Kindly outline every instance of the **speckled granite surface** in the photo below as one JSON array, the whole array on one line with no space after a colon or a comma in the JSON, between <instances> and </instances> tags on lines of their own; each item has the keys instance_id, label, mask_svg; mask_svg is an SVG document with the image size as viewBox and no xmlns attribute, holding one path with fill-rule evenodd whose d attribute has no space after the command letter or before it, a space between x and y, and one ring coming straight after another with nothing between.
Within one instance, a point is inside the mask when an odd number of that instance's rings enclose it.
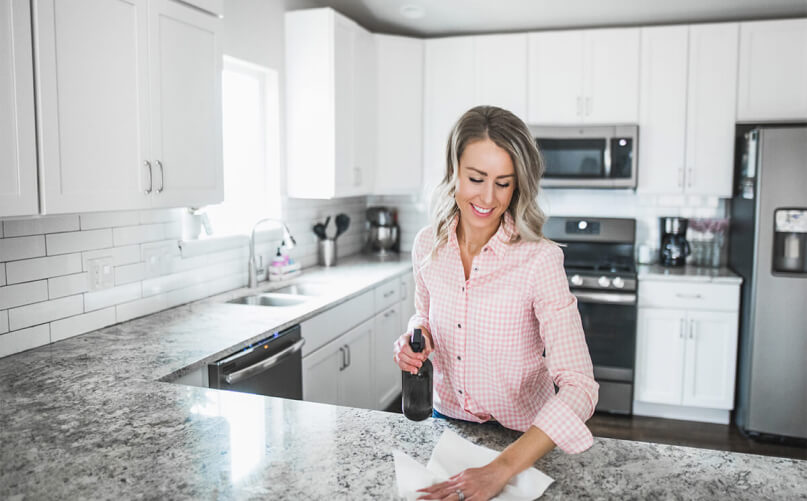
<instances>
[{"instance_id":1,"label":"speckled granite surface","mask_svg":"<svg viewBox=\"0 0 807 501\"><path fill-rule=\"evenodd\" d=\"M432 419L416 424L394 414L189 387L157 381L189 364L208 359L267 330L297 321L289 315L308 315L327 306L323 303L281 315L256 307L248 308L207 301L173 309L0 360L0 499L395 499L393 448L398 448L425 464L442 431L448 426L475 443L501 450L519 435L494 425L483 426ZM556 480L543 497L551 499L807 499L807 461L794 460L598 438L590 451L574 456L554 451L536 465ZM405 264L355 265L365 273L355 274L345 268L322 271L339 282L343 295L351 295L405 270ZM325 280L314 272L306 277Z\"/></svg>"},{"instance_id":2,"label":"speckled granite surface","mask_svg":"<svg viewBox=\"0 0 807 501\"><path fill-rule=\"evenodd\" d=\"M688 265L680 267L666 267L656 264L651 265L637 265L637 273L639 280L664 280L721 283L734 283L738 284L742 282L742 278L727 267L715 268L697 267Z\"/></svg>"}]
</instances>

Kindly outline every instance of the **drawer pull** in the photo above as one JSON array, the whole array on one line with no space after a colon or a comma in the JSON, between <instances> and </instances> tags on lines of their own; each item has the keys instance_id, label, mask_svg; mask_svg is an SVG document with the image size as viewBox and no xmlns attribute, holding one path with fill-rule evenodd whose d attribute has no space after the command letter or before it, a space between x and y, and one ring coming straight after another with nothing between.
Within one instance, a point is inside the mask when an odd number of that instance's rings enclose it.
<instances>
[{"instance_id":1,"label":"drawer pull","mask_svg":"<svg viewBox=\"0 0 807 501\"><path fill-rule=\"evenodd\" d=\"M676 297L684 299L698 299L702 298L702 294L688 294L676 293Z\"/></svg>"},{"instance_id":2,"label":"drawer pull","mask_svg":"<svg viewBox=\"0 0 807 501\"><path fill-rule=\"evenodd\" d=\"M387 298L393 295L396 292L393 290L391 290L383 294L383 297L386 298Z\"/></svg>"},{"instance_id":3,"label":"drawer pull","mask_svg":"<svg viewBox=\"0 0 807 501\"><path fill-rule=\"evenodd\" d=\"M384 314L384 318L387 318L392 315L395 314L395 310L393 309L390 310Z\"/></svg>"}]
</instances>

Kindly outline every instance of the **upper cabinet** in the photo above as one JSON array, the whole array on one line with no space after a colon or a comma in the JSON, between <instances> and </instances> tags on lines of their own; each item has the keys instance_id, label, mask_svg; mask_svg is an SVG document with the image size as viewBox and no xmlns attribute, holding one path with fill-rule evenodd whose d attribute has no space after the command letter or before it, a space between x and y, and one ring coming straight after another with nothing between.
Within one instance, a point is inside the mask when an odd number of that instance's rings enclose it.
<instances>
[{"instance_id":1,"label":"upper cabinet","mask_svg":"<svg viewBox=\"0 0 807 501\"><path fill-rule=\"evenodd\" d=\"M0 217L30 215L36 214L38 210L33 80L33 61L32 57L30 5L28 0L13 0L0 3Z\"/></svg>"},{"instance_id":2,"label":"upper cabinet","mask_svg":"<svg viewBox=\"0 0 807 501\"><path fill-rule=\"evenodd\" d=\"M740 41L739 82L737 106L737 120L743 122L786 121L807 121L807 19L795 19L740 23Z\"/></svg>"},{"instance_id":3,"label":"upper cabinet","mask_svg":"<svg viewBox=\"0 0 807 501\"><path fill-rule=\"evenodd\" d=\"M449 135L453 126L463 113L478 105L493 105L507 109L523 119L526 115L526 96L527 92L526 63L527 36L522 34L512 35L492 35L431 39L425 41L424 98L424 184L427 191L436 186L445 174L446 164L446 151Z\"/></svg>"},{"instance_id":4,"label":"upper cabinet","mask_svg":"<svg viewBox=\"0 0 807 501\"><path fill-rule=\"evenodd\" d=\"M640 96L641 108L639 124L640 141L638 190L647 193L685 194L730 197L732 192L735 116L738 27L736 23L641 28L642 43Z\"/></svg>"},{"instance_id":5,"label":"upper cabinet","mask_svg":"<svg viewBox=\"0 0 807 501\"><path fill-rule=\"evenodd\" d=\"M34 15L40 148L39 163L42 213L59 213L175 206L196 206L223 200L221 138L221 59L219 18L190 6L168 0L89 1L79 0L79 4L45 0L36 3Z\"/></svg>"},{"instance_id":6,"label":"upper cabinet","mask_svg":"<svg viewBox=\"0 0 807 501\"><path fill-rule=\"evenodd\" d=\"M640 53L639 28L626 28L530 33L529 38L529 53L528 122L536 124L559 125L637 123L638 116L639 57Z\"/></svg>"},{"instance_id":7,"label":"upper cabinet","mask_svg":"<svg viewBox=\"0 0 807 501\"><path fill-rule=\"evenodd\" d=\"M376 138L376 48L373 36L354 22L329 8L289 11L285 15L287 151L288 196L300 198L328 198L368 194L372 185Z\"/></svg>"},{"instance_id":8,"label":"upper cabinet","mask_svg":"<svg viewBox=\"0 0 807 501\"><path fill-rule=\"evenodd\" d=\"M373 193L381 195L410 194L415 193L421 188L422 178L423 144L423 77L424 41L419 39L385 35L375 35L377 62L378 105L376 112L377 129L376 168Z\"/></svg>"}]
</instances>

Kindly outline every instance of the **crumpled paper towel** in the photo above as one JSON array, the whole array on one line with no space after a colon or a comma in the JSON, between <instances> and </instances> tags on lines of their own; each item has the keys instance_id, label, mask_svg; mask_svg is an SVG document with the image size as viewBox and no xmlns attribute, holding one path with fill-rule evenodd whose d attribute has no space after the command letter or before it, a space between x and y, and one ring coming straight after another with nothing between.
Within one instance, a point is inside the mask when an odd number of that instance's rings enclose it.
<instances>
[{"instance_id":1,"label":"crumpled paper towel","mask_svg":"<svg viewBox=\"0 0 807 501\"><path fill-rule=\"evenodd\" d=\"M444 481L466 469L481 467L489 463L498 456L498 452L469 442L450 430L445 430L432 453L430 460L425 467L401 451L395 450L393 452L399 496L412 501L425 493L417 493L418 489ZM528 501L539 497L554 480L536 468L531 467L511 479L501 492L494 499L502 501Z\"/></svg>"}]
</instances>

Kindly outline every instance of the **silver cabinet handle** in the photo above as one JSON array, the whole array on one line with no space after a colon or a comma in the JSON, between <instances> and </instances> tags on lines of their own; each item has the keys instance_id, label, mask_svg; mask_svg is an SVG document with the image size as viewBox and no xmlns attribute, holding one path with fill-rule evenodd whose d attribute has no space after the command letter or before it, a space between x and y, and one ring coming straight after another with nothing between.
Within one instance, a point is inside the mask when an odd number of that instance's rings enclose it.
<instances>
[{"instance_id":1,"label":"silver cabinet handle","mask_svg":"<svg viewBox=\"0 0 807 501\"><path fill-rule=\"evenodd\" d=\"M577 115L580 116L582 115L582 98L581 96L577 96Z\"/></svg>"},{"instance_id":2,"label":"silver cabinet handle","mask_svg":"<svg viewBox=\"0 0 807 501\"><path fill-rule=\"evenodd\" d=\"M591 97L586 97L586 116L589 116L591 113L591 108L592 108L591 104L592 100Z\"/></svg>"},{"instance_id":3,"label":"silver cabinet handle","mask_svg":"<svg viewBox=\"0 0 807 501\"><path fill-rule=\"evenodd\" d=\"M345 347L343 346L339 348L341 355L341 364L339 370L342 371L345 369L346 365L346 358Z\"/></svg>"},{"instance_id":4,"label":"silver cabinet handle","mask_svg":"<svg viewBox=\"0 0 807 501\"><path fill-rule=\"evenodd\" d=\"M149 177L149 187L145 190L145 194L150 194L153 190L153 180L152 167L150 162L149 161L145 161L145 165L148 169Z\"/></svg>"},{"instance_id":5,"label":"silver cabinet handle","mask_svg":"<svg viewBox=\"0 0 807 501\"><path fill-rule=\"evenodd\" d=\"M680 321L679 338L683 339L685 338L686 320L682 318Z\"/></svg>"},{"instance_id":6,"label":"silver cabinet handle","mask_svg":"<svg viewBox=\"0 0 807 501\"><path fill-rule=\"evenodd\" d=\"M347 355L347 366L345 367L349 367L351 365L352 359L349 345L346 345L345 347Z\"/></svg>"},{"instance_id":7,"label":"silver cabinet handle","mask_svg":"<svg viewBox=\"0 0 807 501\"><path fill-rule=\"evenodd\" d=\"M305 343L305 339L301 339L292 345L271 356L260 362L235 372L228 374L225 379L228 384L234 384L244 379L265 371L273 367L289 356L299 351Z\"/></svg>"},{"instance_id":8,"label":"silver cabinet handle","mask_svg":"<svg viewBox=\"0 0 807 501\"><path fill-rule=\"evenodd\" d=\"M684 299L699 299L703 296L702 295L698 293L692 294L688 294L676 293L676 297Z\"/></svg>"},{"instance_id":9,"label":"silver cabinet handle","mask_svg":"<svg viewBox=\"0 0 807 501\"><path fill-rule=\"evenodd\" d=\"M687 187L692 187L694 181L694 177L692 165L687 168Z\"/></svg>"},{"instance_id":10,"label":"silver cabinet handle","mask_svg":"<svg viewBox=\"0 0 807 501\"><path fill-rule=\"evenodd\" d=\"M396 292L393 290L391 290L383 294L383 298L387 298L393 295Z\"/></svg>"},{"instance_id":11,"label":"silver cabinet handle","mask_svg":"<svg viewBox=\"0 0 807 501\"><path fill-rule=\"evenodd\" d=\"M689 339L694 339L695 337L695 321L690 319L689 324Z\"/></svg>"},{"instance_id":12,"label":"silver cabinet handle","mask_svg":"<svg viewBox=\"0 0 807 501\"><path fill-rule=\"evenodd\" d=\"M391 309L384 314L384 318L387 318L392 315L395 314L395 310L393 309Z\"/></svg>"},{"instance_id":13,"label":"silver cabinet handle","mask_svg":"<svg viewBox=\"0 0 807 501\"><path fill-rule=\"evenodd\" d=\"M157 160L156 163L159 168L161 177L161 182L160 186L157 190L157 193L162 193L164 189L164 170L162 162L159 160Z\"/></svg>"}]
</instances>

